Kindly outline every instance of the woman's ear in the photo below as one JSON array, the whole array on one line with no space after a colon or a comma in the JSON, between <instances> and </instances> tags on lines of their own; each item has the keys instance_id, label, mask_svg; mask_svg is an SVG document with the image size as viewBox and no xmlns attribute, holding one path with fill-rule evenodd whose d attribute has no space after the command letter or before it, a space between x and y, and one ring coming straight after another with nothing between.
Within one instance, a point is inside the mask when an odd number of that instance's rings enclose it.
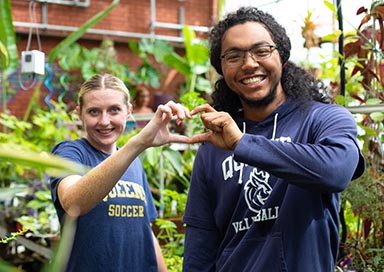
<instances>
[{"instance_id":1,"label":"woman's ear","mask_svg":"<svg viewBox=\"0 0 384 272\"><path fill-rule=\"evenodd\" d=\"M133 107L131 103L129 103L128 106L128 117L132 114L133 110Z\"/></svg>"},{"instance_id":2,"label":"woman's ear","mask_svg":"<svg viewBox=\"0 0 384 272\"><path fill-rule=\"evenodd\" d=\"M80 108L78 104L74 110L74 114L75 113L78 115L80 120L82 121L82 118Z\"/></svg>"}]
</instances>

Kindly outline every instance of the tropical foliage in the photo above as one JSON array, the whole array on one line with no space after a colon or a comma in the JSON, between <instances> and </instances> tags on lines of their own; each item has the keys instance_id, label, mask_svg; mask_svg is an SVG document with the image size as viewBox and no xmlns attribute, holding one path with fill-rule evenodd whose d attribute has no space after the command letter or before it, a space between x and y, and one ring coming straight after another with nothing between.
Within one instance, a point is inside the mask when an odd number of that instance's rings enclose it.
<instances>
[{"instance_id":1,"label":"tropical foliage","mask_svg":"<svg viewBox=\"0 0 384 272\"><path fill-rule=\"evenodd\" d=\"M20 199L18 209L8 209L7 216L27 226L28 230L15 230L0 238L3 243L10 243L19 236L27 235L41 238L52 233L52 207L46 185L46 174L55 175L65 171L78 172L87 171L81 166L72 164L47 154L55 142L77 137L78 127L73 126L76 116L68 113L60 96L57 102L50 101L52 108L45 110L31 110L39 102L39 91L47 75L41 78L35 89L35 93L22 120L6 113L6 95L11 91L6 83L7 75L18 67L18 60L9 1L0 1L0 37L0 63L2 82L2 104L3 112L0 117L0 124L3 130L0 134L0 172L2 176L0 199L7 199L10 194ZM94 17L62 42L49 54L48 64L61 68L57 86L66 92L75 91L80 83L92 74L107 71L121 77L128 87L143 84L156 88L160 87L162 78L173 68L186 78L180 89L178 100L190 108L204 103L212 90L212 81L206 41L197 41L194 32L187 27L183 29L185 53L179 54L168 42L152 40L131 41L128 46L142 60L142 64L135 72L126 64L119 63L112 41L106 40L97 48L87 49L76 43L88 28L104 18L120 1L113 1L108 8ZM341 236L342 244L339 263L345 270L354 268L359 271L380 271L384 269L383 232L383 214L384 186L383 169L384 115L382 110L354 114L359 128L359 139L369 167L362 178L353 182L342 195L342 207L340 218L342 223ZM369 8L361 7L356 14L365 16L354 33L345 35L343 56L337 51L332 58L325 59L317 69L317 75L329 84L336 102L349 108L363 108L383 104L384 70L382 63L383 55L383 25L384 11L382 1L373 1ZM183 213L196 146L169 146L147 149L141 156L154 197L162 218L155 223L160 229L159 238L164 241L163 247L169 271L181 271L183 235L167 217L178 217ZM309 12L302 29L309 50L326 42L337 42L340 31L321 37L316 35L317 24L311 21L313 13ZM47 266L46 271L58 271L64 264L73 233L73 224L59 235L67 237L54 253L55 257ZM194 117L179 131L191 136L202 129L201 123ZM12 271L8 264L0 263L0 270ZM123 143L137 131L120 138L119 143ZM337 8L328 2L324 2L336 14ZM345 73L345 79L339 79L343 68ZM307 64L302 64L309 69L315 68ZM12 184L23 185L11 187Z\"/></svg>"},{"instance_id":2,"label":"tropical foliage","mask_svg":"<svg viewBox=\"0 0 384 272\"><path fill-rule=\"evenodd\" d=\"M357 16L363 16L361 22L354 33L345 34L339 31L325 37L318 37L315 32L317 25L310 21L311 14L307 17L303 29L306 38L311 37L312 41L316 39L318 47L322 42L337 41L339 35L344 34L343 52L335 52L333 58L324 58L317 70L316 75L328 83L336 103L346 106L352 111L359 128L359 139L363 153L367 163L367 169L363 176L357 180L352 182L342 195L342 203L340 215L341 225L341 245L339 255L339 265L347 271L354 269L358 271L382 271L384 267L384 240L383 211L384 188L383 184L384 178L384 133L384 113L383 109L384 99L384 71L382 62L383 58L383 31L384 5L383 1L373 1L371 7L362 7L357 10ZM327 6L336 14L338 8L327 2ZM313 70L312 66L308 67Z\"/></svg>"}]
</instances>

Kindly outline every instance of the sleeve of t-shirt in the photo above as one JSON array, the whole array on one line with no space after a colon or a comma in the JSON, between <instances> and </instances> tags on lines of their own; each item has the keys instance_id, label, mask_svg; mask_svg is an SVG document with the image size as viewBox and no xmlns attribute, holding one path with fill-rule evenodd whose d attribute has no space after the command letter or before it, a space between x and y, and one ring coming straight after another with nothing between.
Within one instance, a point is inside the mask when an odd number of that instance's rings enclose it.
<instances>
[{"instance_id":1,"label":"sleeve of t-shirt","mask_svg":"<svg viewBox=\"0 0 384 272\"><path fill-rule=\"evenodd\" d=\"M154 203L152 194L150 190L148 182L143 168L142 167L143 184L146 196L147 205L149 221L152 222L158 217L158 215L155 204Z\"/></svg>"},{"instance_id":2,"label":"sleeve of t-shirt","mask_svg":"<svg viewBox=\"0 0 384 272\"><path fill-rule=\"evenodd\" d=\"M82 164L83 162L82 154L78 146L72 141L63 141L55 146L52 151L52 154ZM50 177L50 184L52 199L54 205L58 211L58 215L64 214L64 211L62 207L58 198L57 190L58 186L61 181L65 176L60 176L62 177Z\"/></svg>"}]
</instances>

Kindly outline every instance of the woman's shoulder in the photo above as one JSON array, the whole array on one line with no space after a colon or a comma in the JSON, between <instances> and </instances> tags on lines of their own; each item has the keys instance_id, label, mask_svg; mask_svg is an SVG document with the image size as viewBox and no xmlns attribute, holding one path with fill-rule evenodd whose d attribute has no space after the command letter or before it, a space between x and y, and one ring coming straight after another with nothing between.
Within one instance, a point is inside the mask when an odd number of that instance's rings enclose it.
<instances>
[{"instance_id":1,"label":"woman's shoulder","mask_svg":"<svg viewBox=\"0 0 384 272\"><path fill-rule=\"evenodd\" d=\"M57 147L64 147L79 146L83 146L87 145L87 141L83 138L78 138L80 139L70 140L64 140L60 142L55 145L55 149Z\"/></svg>"}]
</instances>

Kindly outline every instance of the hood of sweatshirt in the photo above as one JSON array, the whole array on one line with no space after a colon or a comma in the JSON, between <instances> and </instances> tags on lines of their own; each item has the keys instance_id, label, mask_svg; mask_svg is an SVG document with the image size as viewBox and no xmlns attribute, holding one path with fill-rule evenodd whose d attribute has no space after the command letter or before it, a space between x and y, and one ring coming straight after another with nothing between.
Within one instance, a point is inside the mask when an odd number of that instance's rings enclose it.
<instances>
[{"instance_id":1,"label":"hood of sweatshirt","mask_svg":"<svg viewBox=\"0 0 384 272\"><path fill-rule=\"evenodd\" d=\"M286 116L287 116L293 111L299 108L299 110L305 111L305 109L308 109L313 102L309 100L307 103L303 104L296 103L292 98L287 98L285 102L277 108L269 115L262 121L258 122L247 119L242 116L238 116L234 119L243 133L248 133L252 134L259 130L268 128L270 134L269 138L266 134L265 136L270 139L275 140L277 127L278 127L278 122L284 120ZM272 131L269 130L273 127Z\"/></svg>"}]
</instances>

